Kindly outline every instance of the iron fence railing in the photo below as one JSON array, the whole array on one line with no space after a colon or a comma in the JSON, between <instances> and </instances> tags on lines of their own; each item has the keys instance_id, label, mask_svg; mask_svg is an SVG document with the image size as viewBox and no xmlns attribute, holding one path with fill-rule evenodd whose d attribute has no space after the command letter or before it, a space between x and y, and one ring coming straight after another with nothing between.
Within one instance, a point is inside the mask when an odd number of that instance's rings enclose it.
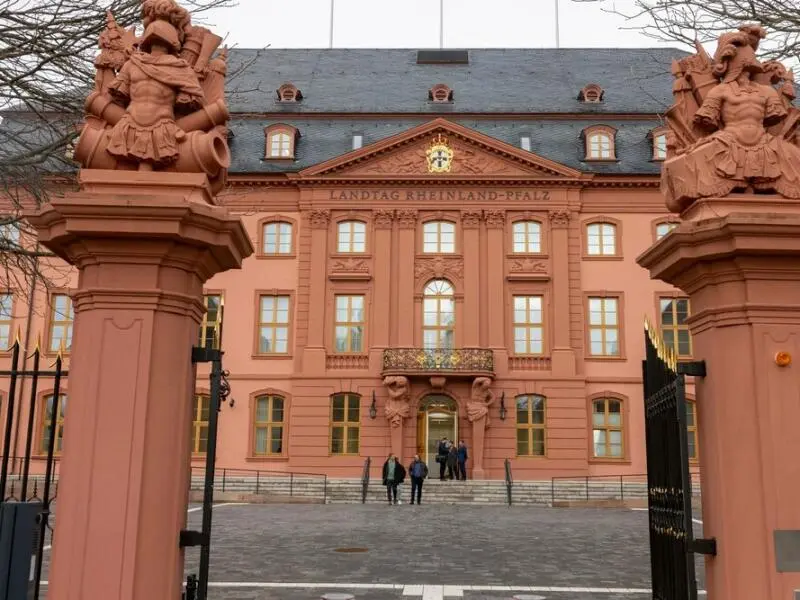
<instances>
[{"instance_id":1,"label":"iron fence railing","mask_svg":"<svg viewBox=\"0 0 800 600\"><path fill-rule=\"evenodd\" d=\"M511 469L511 464L510 459L506 458L505 461L505 481L507 496L507 500L508 506L511 506L513 501L512 496L513 481Z\"/></svg>"},{"instance_id":2,"label":"iron fence railing","mask_svg":"<svg viewBox=\"0 0 800 600\"><path fill-rule=\"evenodd\" d=\"M370 479L371 457L367 457L365 461L361 480L362 488L362 504L366 503Z\"/></svg>"},{"instance_id":3,"label":"iron fence railing","mask_svg":"<svg viewBox=\"0 0 800 600\"><path fill-rule=\"evenodd\" d=\"M327 502L328 494L328 480L327 475L314 473L243 469L233 468L216 468L214 475L214 489L220 493L236 492L244 494L264 495L313 498ZM203 489L205 467L192 467L191 490L198 491Z\"/></svg>"},{"instance_id":4,"label":"iron fence railing","mask_svg":"<svg viewBox=\"0 0 800 600\"><path fill-rule=\"evenodd\" d=\"M647 474L612 474L608 475L576 476L560 476L551 478L551 504L558 501L627 500L641 500L646 501L648 497L647 482ZM692 496L696 500L700 498L700 473L691 474Z\"/></svg>"}]
</instances>

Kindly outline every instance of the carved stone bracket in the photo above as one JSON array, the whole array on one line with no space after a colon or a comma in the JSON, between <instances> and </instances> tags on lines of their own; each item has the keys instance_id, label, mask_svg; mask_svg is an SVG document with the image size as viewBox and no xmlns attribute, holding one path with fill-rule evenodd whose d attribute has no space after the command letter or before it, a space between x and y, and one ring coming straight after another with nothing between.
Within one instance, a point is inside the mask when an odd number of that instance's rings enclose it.
<instances>
[{"instance_id":1,"label":"carved stone bracket","mask_svg":"<svg viewBox=\"0 0 800 600\"><path fill-rule=\"evenodd\" d=\"M417 280L435 278L442 278L446 277L461 280L463 279L463 270L464 266L463 259L459 258L451 258L437 257L428 259L418 259L415 265L415 276Z\"/></svg>"},{"instance_id":2,"label":"carved stone bracket","mask_svg":"<svg viewBox=\"0 0 800 600\"><path fill-rule=\"evenodd\" d=\"M373 219L376 229L391 229L394 218L394 211L386 209L377 209L373 211Z\"/></svg>"},{"instance_id":3,"label":"carved stone bracket","mask_svg":"<svg viewBox=\"0 0 800 600\"><path fill-rule=\"evenodd\" d=\"M505 224L505 211L495 209L491 209L484 211L484 217L488 228L503 228Z\"/></svg>"},{"instance_id":4,"label":"carved stone bracket","mask_svg":"<svg viewBox=\"0 0 800 600\"><path fill-rule=\"evenodd\" d=\"M401 209L396 212L396 217L400 228L405 229L412 229L416 227L417 217L417 211L413 209Z\"/></svg>"},{"instance_id":5,"label":"carved stone bracket","mask_svg":"<svg viewBox=\"0 0 800 600\"><path fill-rule=\"evenodd\" d=\"M343 259L335 259L332 263L329 272L329 278L335 280L367 280L371 278L369 261L365 259L349 258Z\"/></svg>"},{"instance_id":6,"label":"carved stone bracket","mask_svg":"<svg viewBox=\"0 0 800 600\"><path fill-rule=\"evenodd\" d=\"M385 410L385 415L391 426L395 428L401 426L404 418L410 417L410 386L408 378L404 376L388 376L383 379L383 384L386 388L389 395Z\"/></svg>"},{"instance_id":7,"label":"carved stone bracket","mask_svg":"<svg viewBox=\"0 0 800 600\"><path fill-rule=\"evenodd\" d=\"M461 217L462 225L464 229L474 229L479 228L482 215L482 212L479 210L465 210L461 212Z\"/></svg>"},{"instance_id":8,"label":"carved stone bracket","mask_svg":"<svg viewBox=\"0 0 800 600\"><path fill-rule=\"evenodd\" d=\"M516 259L512 260L509 265L509 273L506 277L511 280L545 280L549 279L549 267L547 261L543 260L538 260L528 257L529 258Z\"/></svg>"},{"instance_id":9,"label":"carved stone bracket","mask_svg":"<svg viewBox=\"0 0 800 600\"><path fill-rule=\"evenodd\" d=\"M308 214L307 219L309 224L312 229L327 229L330 221L330 210L324 209L313 209Z\"/></svg>"},{"instance_id":10,"label":"carved stone bracket","mask_svg":"<svg viewBox=\"0 0 800 600\"><path fill-rule=\"evenodd\" d=\"M565 228L569 226L571 216L569 211L564 209L556 209L558 210L553 210L548 213L549 218L552 228Z\"/></svg>"}]
</instances>

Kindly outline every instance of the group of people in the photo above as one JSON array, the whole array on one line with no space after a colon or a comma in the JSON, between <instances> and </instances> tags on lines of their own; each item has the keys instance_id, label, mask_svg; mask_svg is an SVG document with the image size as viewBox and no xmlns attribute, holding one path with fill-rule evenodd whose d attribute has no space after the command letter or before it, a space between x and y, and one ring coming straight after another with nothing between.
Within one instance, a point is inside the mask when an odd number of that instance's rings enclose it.
<instances>
[{"instance_id":1,"label":"group of people","mask_svg":"<svg viewBox=\"0 0 800 600\"><path fill-rule=\"evenodd\" d=\"M389 505L398 504L397 491L400 484L404 482L407 472L411 480L411 494L410 505L421 504L422 488L424 480L429 476L429 470L427 464L421 459L419 454L415 454L407 470L403 466L397 459L395 455L390 453L383 466L382 475L382 481L387 491L387 497ZM467 446L462 439L457 446L453 441L444 437L438 444L436 460L440 467L439 474L442 481L446 479L466 480L466 462L468 458Z\"/></svg>"}]
</instances>

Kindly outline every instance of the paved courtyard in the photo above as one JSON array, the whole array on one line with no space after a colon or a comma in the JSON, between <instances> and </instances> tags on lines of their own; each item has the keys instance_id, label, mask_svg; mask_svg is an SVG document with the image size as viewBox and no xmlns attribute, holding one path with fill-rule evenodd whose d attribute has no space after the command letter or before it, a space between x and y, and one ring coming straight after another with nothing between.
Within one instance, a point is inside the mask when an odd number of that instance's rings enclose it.
<instances>
[{"instance_id":1,"label":"paved courtyard","mask_svg":"<svg viewBox=\"0 0 800 600\"><path fill-rule=\"evenodd\" d=\"M400 505L367 504L361 505L218 505L215 510L209 600L313 600L328 594L353 594L356 600L422 599L509 600L514 596L552 600L642 600L649 597L649 563L646 512L617 509L552 509L539 507ZM199 553L192 548L187 558L187 573L196 572ZM190 528L200 528L200 507L192 506L189 516ZM698 559L699 589L703 589L702 568Z\"/></svg>"}]
</instances>

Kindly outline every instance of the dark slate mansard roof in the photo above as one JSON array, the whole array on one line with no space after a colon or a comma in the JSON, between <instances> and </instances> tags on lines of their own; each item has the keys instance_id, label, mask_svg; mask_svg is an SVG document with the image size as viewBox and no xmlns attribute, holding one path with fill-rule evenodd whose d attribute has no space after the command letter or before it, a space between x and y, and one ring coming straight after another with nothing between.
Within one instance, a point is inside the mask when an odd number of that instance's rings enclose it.
<instances>
[{"instance_id":1,"label":"dark slate mansard roof","mask_svg":"<svg viewBox=\"0 0 800 600\"><path fill-rule=\"evenodd\" d=\"M364 146L407 130L435 117L453 115L453 121L518 147L522 135L530 135L532 152L582 171L615 174L658 174L661 165L652 161L652 143L647 134L664 123L658 117L672 104L670 62L687 54L676 49L469 49L469 64L417 64L417 49L280 49L231 51L229 62L229 100L232 116L233 173L272 173L297 171L351 151L353 134L362 134ZM585 163L581 133L588 125L607 124L617 129L617 163ZM296 149L296 160L291 163L264 161L264 126L282 122L297 127L301 136ZM428 100L428 90L437 83L447 84L454 92L454 102L440 105ZM282 103L277 100L276 88L289 81L301 90L303 98L299 103ZM605 89L602 103L585 103L578 100L579 90L593 82ZM604 118L604 114L624 114L639 117L634 119ZM558 114L586 114L586 119L557 118ZM553 115L547 119L529 119L530 113ZM330 119L305 117L336 112ZM262 113L281 114L275 118L256 118ZM368 114L373 117L348 118L346 114ZM381 113L408 115L381 119ZM241 112L257 117L242 118Z\"/></svg>"}]
</instances>

